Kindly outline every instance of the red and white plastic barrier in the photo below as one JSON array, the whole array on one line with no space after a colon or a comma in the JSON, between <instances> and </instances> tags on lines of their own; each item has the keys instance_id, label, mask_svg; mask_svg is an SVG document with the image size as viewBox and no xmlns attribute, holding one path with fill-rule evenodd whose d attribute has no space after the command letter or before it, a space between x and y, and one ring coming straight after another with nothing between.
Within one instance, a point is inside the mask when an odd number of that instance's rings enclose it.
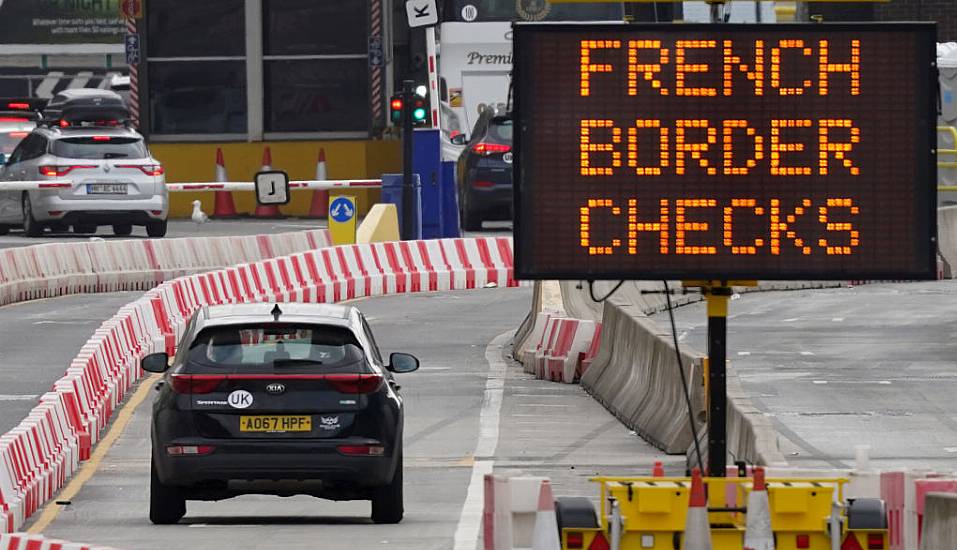
<instances>
[{"instance_id":1,"label":"red and white plastic barrier","mask_svg":"<svg viewBox=\"0 0 957 550\"><path fill-rule=\"evenodd\" d=\"M887 509L889 533L889 550L918 550L922 529L926 497L929 492L938 492L957 493L957 480L950 474L941 474L926 472L891 471L880 473L881 497L885 502Z\"/></svg>"},{"instance_id":2,"label":"red and white plastic barrier","mask_svg":"<svg viewBox=\"0 0 957 550\"><path fill-rule=\"evenodd\" d=\"M375 243L322 248L182 277L160 284L104 322L84 346L61 378L19 426L0 437L0 532L13 532L56 492L89 454L117 406L140 376L139 359L156 351L172 352L191 314L202 305L242 302L332 302L361 297L399 293L426 292L519 286L513 277L512 244L509 237ZM138 271L109 281L110 288L139 283ZM202 250L203 256L216 253L215 247ZM125 258L110 255L111 261L122 262Z\"/></svg>"},{"instance_id":3,"label":"red and white plastic barrier","mask_svg":"<svg viewBox=\"0 0 957 550\"><path fill-rule=\"evenodd\" d=\"M111 550L102 546L70 542L54 539L49 539L40 535L21 533L13 533L9 534L0 534L0 550Z\"/></svg>"},{"instance_id":4,"label":"red and white plastic barrier","mask_svg":"<svg viewBox=\"0 0 957 550\"><path fill-rule=\"evenodd\" d=\"M0 250L0 305L35 299L78 293L147 289L172 278L244 262L259 260L329 246L330 240L327 230L320 229L301 232L267 235L168 239L156 240L118 240L44 244Z\"/></svg>"},{"instance_id":5,"label":"red and white plastic barrier","mask_svg":"<svg viewBox=\"0 0 957 550\"><path fill-rule=\"evenodd\" d=\"M525 373L533 374L540 379L569 383L573 383L579 379L583 371L583 362L587 357L589 364L597 351L601 324L590 320L583 320L566 317L560 313L552 311L544 311L537 314L536 320L525 341L526 348L518 352L517 357L523 364Z\"/></svg>"},{"instance_id":6,"label":"red and white plastic barrier","mask_svg":"<svg viewBox=\"0 0 957 550\"><path fill-rule=\"evenodd\" d=\"M532 548L541 486L549 479L542 477L514 477L486 474L483 510L483 532L484 550L511 550L515 548Z\"/></svg>"}]
</instances>

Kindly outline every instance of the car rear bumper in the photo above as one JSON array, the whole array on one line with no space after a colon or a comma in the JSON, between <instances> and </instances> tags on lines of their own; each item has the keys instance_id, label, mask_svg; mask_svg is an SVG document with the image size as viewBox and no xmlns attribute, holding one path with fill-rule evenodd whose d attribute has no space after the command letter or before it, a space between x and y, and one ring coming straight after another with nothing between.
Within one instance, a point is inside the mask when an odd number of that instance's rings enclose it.
<instances>
[{"instance_id":1,"label":"car rear bumper","mask_svg":"<svg viewBox=\"0 0 957 550\"><path fill-rule=\"evenodd\" d=\"M39 221L61 221L67 224L84 223L105 225L127 223L138 225L143 225L149 222L166 219L168 215L168 198L164 194L143 199L89 200L65 199L55 195L37 194L36 198L31 196L32 207L34 218Z\"/></svg>"},{"instance_id":2,"label":"car rear bumper","mask_svg":"<svg viewBox=\"0 0 957 550\"><path fill-rule=\"evenodd\" d=\"M159 479L164 484L183 487L214 486L225 488L227 482L276 482L276 493L284 492L285 481L318 481L333 485L344 484L365 488L379 487L390 482L394 474L397 456L389 448L383 456L346 456L335 450L339 444L369 444L370 440L338 439L300 441L293 440L273 441L191 440L176 441L174 445L211 445L215 447L212 453L204 456L168 456L164 447L154 445L154 461ZM259 484L267 490L254 492L271 492L266 484ZM311 494L312 490L303 490L305 494ZM309 486L303 483L303 489Z\"/></svg>"},{"instance_id":3,"label":"car rear bumper","mask_svg":"<svg viewBox=\"0 0 957 550\"><path fill-rule=\"evenodd\" d=\"M511 185L494 185L496 186L485 188L480 188L472 187L468 190L469 194L467 202L468 207L473 210L493 214L500 213L502 218L505 219L510 217L513 198L513 190Z\"/></svg>"}]
</instances>

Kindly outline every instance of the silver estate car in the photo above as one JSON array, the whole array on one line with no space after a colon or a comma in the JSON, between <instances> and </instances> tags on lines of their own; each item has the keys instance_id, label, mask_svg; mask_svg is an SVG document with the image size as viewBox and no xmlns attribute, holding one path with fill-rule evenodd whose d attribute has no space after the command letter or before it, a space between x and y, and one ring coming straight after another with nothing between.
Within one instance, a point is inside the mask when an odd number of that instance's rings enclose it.
<instances>
[{"instance_id":1,"label":"silver estate car","mask_svg":"<svg viewBox=\"0 0 957 550\"><path fill-rule=\"evenodd\" d=\"M133 225L144 226L149 237L164 237L167 231L168 197L163 167L150 153L142 136L134 130L120 126L86 126L62 128L55 126L39 126L17 146L0 169L0 235L8 232L11 226L22 226L28 237L41 236L46 228L65 231L71 225L75 233L93 233L100 225L110 225L117 236L131 235ZM5 191L3 181L72 180L72 187L37 191Z\"/></svg>"}]
</instances>

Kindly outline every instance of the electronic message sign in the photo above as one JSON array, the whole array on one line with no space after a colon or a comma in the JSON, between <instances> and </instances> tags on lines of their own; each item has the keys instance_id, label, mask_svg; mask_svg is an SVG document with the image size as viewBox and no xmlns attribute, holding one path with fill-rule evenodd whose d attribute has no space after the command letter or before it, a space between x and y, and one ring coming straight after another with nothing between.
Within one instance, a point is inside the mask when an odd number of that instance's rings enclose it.
<instances>
[{"instance_id":1,"label":"electronic message sign","mask_svg":"<svg viewBox=\"0 0 957 550\"><path fill-rule=\"evenodd\" d=\"M936 248L936 157L933 149L936 114L935 25L916 24L694 25L516 24L514 29L516 274L521 278L632 279L917 279L934 277Z\"/></svg>"}]
</instances>

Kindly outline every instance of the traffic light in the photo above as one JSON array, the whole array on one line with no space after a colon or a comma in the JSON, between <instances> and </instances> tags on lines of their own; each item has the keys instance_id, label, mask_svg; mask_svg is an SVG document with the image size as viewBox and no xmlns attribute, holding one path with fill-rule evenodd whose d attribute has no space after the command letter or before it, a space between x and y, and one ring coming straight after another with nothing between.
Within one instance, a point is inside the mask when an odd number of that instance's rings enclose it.
<instances>
[{"instance_id":1,"label":"traffic light","mask_svg":"<svg viewBox=\"0 0 957 550\"><path fill-rule=\"evenodd\" d=\"M401 123L404 104L401 92L392 96L390 100L390 118L393 123L397 125Z\"/></svg>"},{"instance_id":2,"label":"traffic light","mask_svg":"<svg viewBox=\"0 0 957 550\"><path fill-rule=\"evenodd\" d=\"M413 94L408 106L410 113L412 124L415 126L423 126L428 124L428 118L429 108L427 104L427 98L421 96L417 94ZM392 96L390 100L390 119L394 125L401 125L402 123L406 106L406 100L401 92Z\"/></svg>"}]
</instances>

